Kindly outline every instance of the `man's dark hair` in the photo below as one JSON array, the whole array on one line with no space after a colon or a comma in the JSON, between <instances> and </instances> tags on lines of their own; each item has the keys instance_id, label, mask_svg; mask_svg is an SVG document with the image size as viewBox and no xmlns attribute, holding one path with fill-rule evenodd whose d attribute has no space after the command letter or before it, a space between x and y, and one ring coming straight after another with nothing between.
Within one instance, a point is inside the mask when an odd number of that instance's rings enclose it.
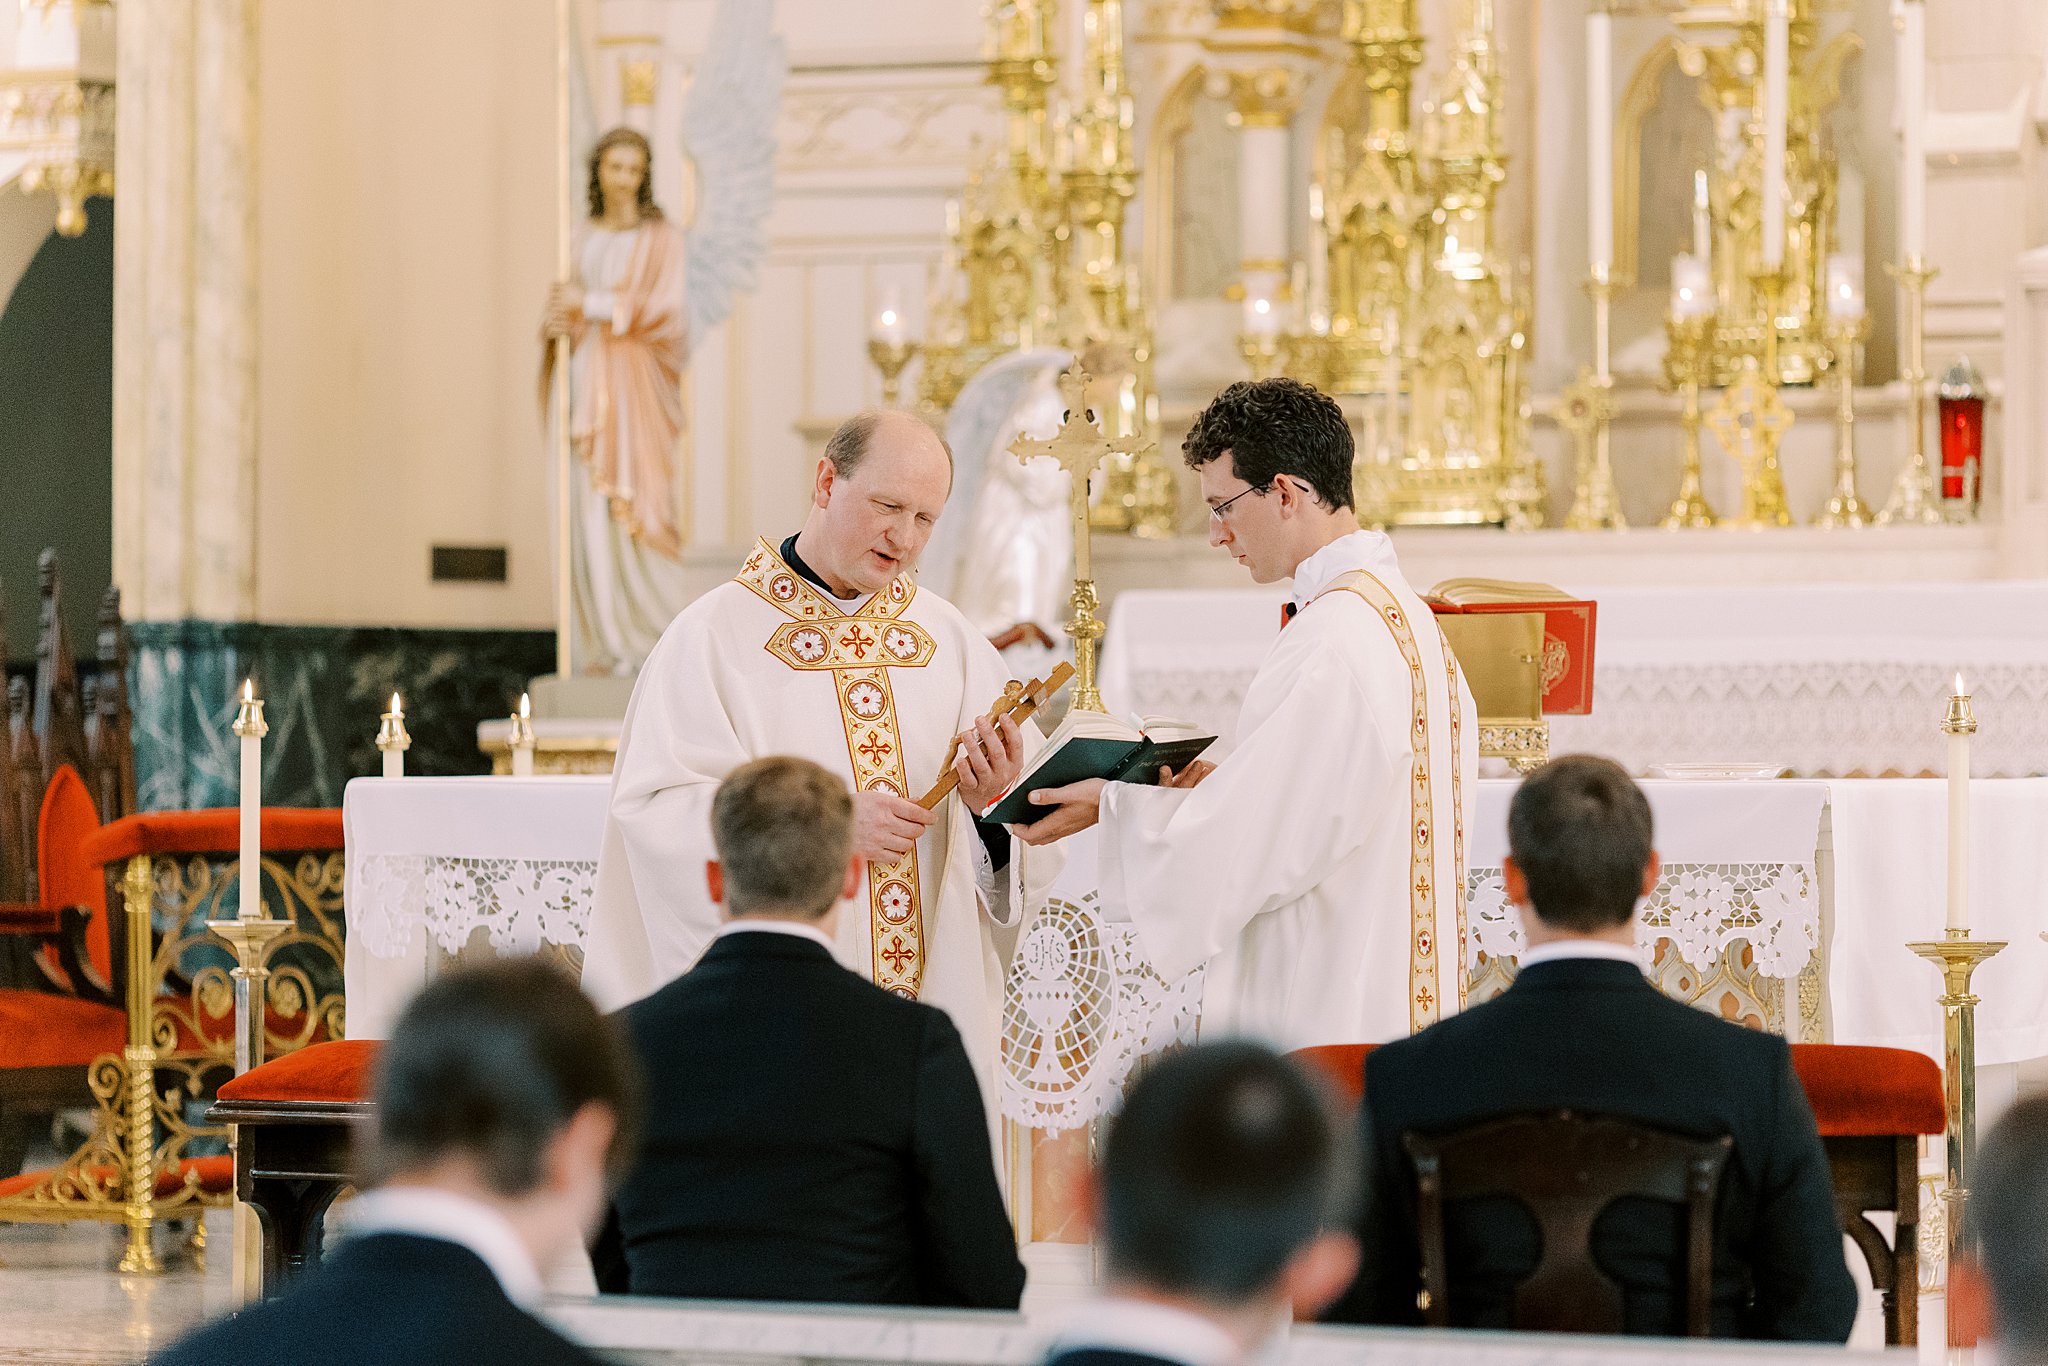
<instances>
[{"instance_id":1,"label":"man's dark hair","mask_svg":"<svg viewBox=\"0 0 2048 1366\"><path fill-rule=\"evenodd\" d=\"M1233 1041L1198 1045L1168 1057L1136 1083L1108 1133L1100 1168L1107 1257L1110 1275L1152 1289L1227 1307L1243 1304L1271 1288L1291 1258L1320 1232L1343 1226L1350 1184L1343 1139L1319 1088L1294 1064L1259 1045Z\"/></svg>"},{"instance_id":2,"label":"man's dark hair","mask_svg":"<svg viewBox=\"0 0 2048 1366\"><path fill-rule=\"evenodd\" d=\"M1308 483L1321 503L1333 510L1353 507L1354 439L1339 404L1312 386L1285 376L1230 384L1196 417L1182 444L1186 466L1195 470L1228 453L1233 474L1255 488L1269 488L1276 475L1285 474Z\"/></svg>"},{"instance_id":3,"label":"man's dark hair","mask_svg":"<svg viewBox=\"0 0 2048 1366\"><path fill-rule=\"evenodd\" d=\"M712 803L712 834L724 877L724 904L732 916L769 911L817 920L837 903L852 854L852 799L845 782L818 765L802 758L775 756L749 762L734 770L719 786Z\"/></svg>"},{"instance_id":4,"label":"man's dark hair","mask_svg":"<svg viewBox=\"0 0 2048 1366\"><path fill-rule=\"evenodd\" d=\"M641 1088L635 1062L611 1020L602 1015L562 968L533 957L457 967L426 986L404 1011L377 1056L374 1122L362 1165L372 1183L431 1166L452 1155L471 1158L489 1187L504 1197L518 1197L542 1184L545 1150L585 1105L597 1103L611 1110L619 1127L606 1163L614 1180L623 1174L635 1142Z\"/></svg>"},{"instance_id":5,"label":"man's dark hair","mask_svg":"<svg viewBox=\"0 0 2048 1366\"><path fill-rule=\"evenodd\" d=\"M1984 1138L1973 1179L1969 1210L1981 1241L1981 1264L1991 1287L1992 1310L2000 1345L2000 1360L2015 1366L2040 1366L2048 1361L2048 1239L2048 1096L2034 1096L2014 1104Z\"/></svg>"},{"instance_id":6,"label":"man's dark hair","mask_svg":"<svg viewBox=\"0 0 2048 1366\"><path fill-rule=\"evenodd\" d=\"M822 454L840 478L850 477L868 454L875 436L885 418L894 413L918 422L929 430L945 452L950 471L953 466L953 452L943 433L920 415L900 409L867 409L844 420L828 439Z\"/></svg>"},{"instance_id":7,"label":"man's dark hair","mask_svg":"<svg viewBox=\"0 0 2048 1366\"><path fill-rule=\"evenodd\" d=\"M1509 852L1526 879L1535 914L1556 929L1589 933L1606 930L1630 921L1654 847L1651 809L1640 787L1613 761L1589 755L1567 755L1552 761L1524 779L1512 798L1508 816Z\"/></svg>"}]
</instances>

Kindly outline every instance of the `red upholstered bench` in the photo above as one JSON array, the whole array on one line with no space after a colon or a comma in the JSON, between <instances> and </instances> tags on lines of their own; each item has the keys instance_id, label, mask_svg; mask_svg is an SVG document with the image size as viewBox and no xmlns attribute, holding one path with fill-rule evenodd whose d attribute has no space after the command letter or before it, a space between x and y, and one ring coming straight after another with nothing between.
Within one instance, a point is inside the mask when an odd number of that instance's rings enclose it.
<instances>
[{"instance_id":1,"label":"red upholstered bench","mask_svg":"<svg viewBox=\"0 0 2048 1366\"><path fill-rule=\"evenodd\" d=\"M1861 1250L1883 1302L1887 1343L1906 1346L1917 1342L1918 1139L1943 1132L1945 1125L1943 1082L1938 1066L1928 1056L1907 1050L1849 1045L1793 1044L1792 1063L1807 1094L1829 1160L1838 1216L1844 1231ZM1376 1044L1311 1046L1289 1055L1323 1077L1354 1104L1363 1096L1365 1059ZM1880 1211L1894 1214L1897 1232L1889 1242L1867 1216Z\"/></svg>"},{"instance_id":2,"label":"red upholstered bench","mask_svg":"<svg viewBox=\"0 0 2048 1366\"><path fill-rule=\"evenodd\" d=\"M274 1294L289 1277L319 1261L326 1213L336 1197L352 1184L352 1152L356 1132L371 1117L371 1077L380 1043L369 1039L318 1043L278 1058L222 1084L207 1116L211 1122L236 1125L235 1194L257 1210L263 1231L263 1294Z\"/></svg>"}]
</instances>

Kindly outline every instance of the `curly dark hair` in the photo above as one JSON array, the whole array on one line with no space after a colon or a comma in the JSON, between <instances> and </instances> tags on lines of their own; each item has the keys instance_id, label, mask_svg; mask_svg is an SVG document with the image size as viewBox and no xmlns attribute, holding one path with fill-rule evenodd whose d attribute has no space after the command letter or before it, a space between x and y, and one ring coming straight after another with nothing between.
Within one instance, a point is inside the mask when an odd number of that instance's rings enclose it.
<instances>
[{"instance_id":1,"label":"curly dark hair","mask_svg":"<svg viewBox=\"0 0 2048 1366\"><path fill-rule=\"evenodd\" d=\"M664 216L652 196L652 147L645 135L630 127L620 126L608 131L599 138L590 153L588 165L588 201L589 217L594 220L603 218L605 208L599 170L606 152L617 145L636 147L642 154L644 168L637 195L638 208L643 217L659 219Z\"/></svg>"},{"instance_id":2,"label":"curly dark hair","mask_svg":"<svg viewBox=\"0 0 2048 1366\"><path fill-rule=\"evenodd\" d=\"M1287 474L1310 485L1320 502L1333 510L1354 506L1352 475L1354 439L1340 405L1315 387L1291 378L1279 377L1239 382L1228 386L1196 417L1182 444L1186 466L1195 470L1228 454L1234 474L1255 488L1268 488L1276 475Z\"/></svg>"}]
</instances>

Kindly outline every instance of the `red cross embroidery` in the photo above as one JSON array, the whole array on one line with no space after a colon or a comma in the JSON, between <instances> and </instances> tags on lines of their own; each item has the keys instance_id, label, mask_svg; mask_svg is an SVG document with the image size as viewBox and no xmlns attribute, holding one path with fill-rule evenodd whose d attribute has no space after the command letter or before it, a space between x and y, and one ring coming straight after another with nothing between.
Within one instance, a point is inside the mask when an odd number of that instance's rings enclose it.
<instances>
[{"instance_id":1,"label":"red cross embroidery","mask_svg":"<svg viewBox=\"0 0 2048 1366\"><path fill-rule=\"evenodd\" d=\"M867 758L870 763L878 765L884 763L893 750L891 745L877 734L870 734L866 741L860 746L858 752Z\"/></svg>"},{"instance_id":2,"label":"red cross embroidery","mask_svg":"<svg viewBox=\"0 0 2048 1366\"><path fill-rule=\"evenodd\" d=\"M905 946L901 936L892 936L890 947L882 951L880 957L896 971L903 971L915 958L915 953Z\"/></svg>"},{"instance_id":3,"label":"red cross embroidery","mask_svg":"<svg viewBox=\"0 0 2048 1366\"><path fill-rule=\"evenodd\" d=\"M864 660L868 651L875 643L876 637L870 634L864 634L859 626L849 628L840 639L841 646L848 650L856 660Z\"/></svg>"}]
</instances>

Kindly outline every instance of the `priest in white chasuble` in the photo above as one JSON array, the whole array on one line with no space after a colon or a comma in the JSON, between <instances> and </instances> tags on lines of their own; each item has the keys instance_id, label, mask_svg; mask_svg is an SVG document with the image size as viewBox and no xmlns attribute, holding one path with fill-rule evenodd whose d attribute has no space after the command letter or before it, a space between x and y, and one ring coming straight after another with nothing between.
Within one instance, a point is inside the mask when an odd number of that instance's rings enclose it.
<instances>
[{"instance_id":1,"label":"priest in white chasuble","mask_svg":"<svg viewBox=\"0 0 2048 1366\"><path fill-rule=\"evenodd\" d=\"M992 1087L1001 971L993 930L1013 920L1011 836L972 817L1014 780L1037 732L985 719L1010 677L996 651L949 602L917 588L910 574L947 500L951 459L938 434L910 414L882 411L853 418L829 440L803 528L778 546L759 542L736 578L691 603L667 628L639 675L622 727L585 958L583 983L602 1007L617 1008L645 996L691 967L722 923L706 888L711 799L720 780L744 762L776 754L807 758L845 777L855 794L856 848L868 864L856 901L840 913L836 955L882 987L947 1009ZM928 813L915 802L939 779L958 735L960 792Z\"/></svg>"},{"instance_id":2,"label":"priest in white chasuble","mask_svg":"<svg viewBox=\"0 0 2048 1366\"><path fill-rule=\"evenodd\" d=\"M1359 529L1352 507L1353 438L1338 404L1306 384L1280 378L1231 385L1196 419L1183 446L1210 509L1210 536L1262 583L1293 577L1279 635L1246 693L1234 750L1212 769L1197 764L1158 787L1095 781L1033 794L1055 810L1019 833L1035 844L1100 822L1099 889L1108 915L1128 914L1144 952L1168 980L1206 964L1200 1037L1246 1034L1283 1048L1388 1040L1420 1029L1463 1004L1464 828L1475 801L1477 724L1471 695L1431 612L1404 580L1387 536Z\"/></svg>"}]
</instances>

